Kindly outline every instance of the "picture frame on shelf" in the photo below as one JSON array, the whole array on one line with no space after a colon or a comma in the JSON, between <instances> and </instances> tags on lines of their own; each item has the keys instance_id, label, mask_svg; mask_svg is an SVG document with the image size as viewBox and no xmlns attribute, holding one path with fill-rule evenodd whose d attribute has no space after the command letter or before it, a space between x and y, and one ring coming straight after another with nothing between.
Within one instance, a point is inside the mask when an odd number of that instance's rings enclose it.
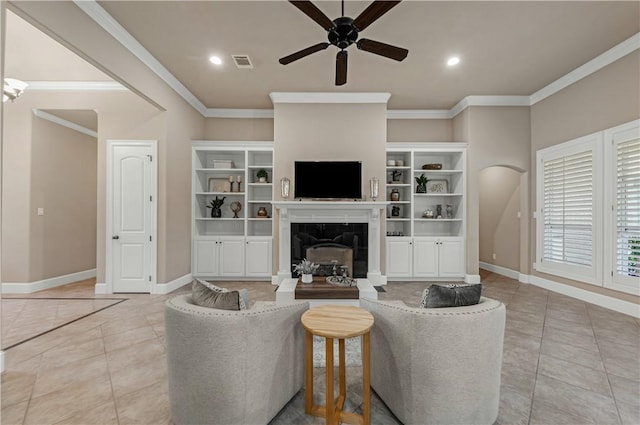
<instances>
[{"instance_id":1,"label":"picture frame on shelf","mask_svg":"<svg viewBox=\"0 0 640 425\"><path fill-rule=\"evenodd\" d=\"M448 181L443 179L439 180L435 179L433 180L429 180L426 187L427 193L449 193L448 185Z\"/></svg>"},{"instance_id":2,"label":"picture frame on shelf","mask_svg":"<svg viewBox=\"0 0 640 425\"><path fill-rule=\"evenodd\" d=\"M217 192L221 193L230 192L230 181L226 178L209 178L208 183L208 192Z\"/></svg>"}]
</instances>

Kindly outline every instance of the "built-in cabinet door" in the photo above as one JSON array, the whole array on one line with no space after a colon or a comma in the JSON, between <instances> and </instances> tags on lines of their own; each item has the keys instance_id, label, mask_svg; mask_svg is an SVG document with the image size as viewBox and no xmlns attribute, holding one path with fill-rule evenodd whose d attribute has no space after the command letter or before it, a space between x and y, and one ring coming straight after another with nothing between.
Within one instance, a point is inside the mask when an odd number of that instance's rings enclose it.
<instances>
[{"instance_id":1,"label":"built-in cabinet door","mask_svg":"<svg viewBox=\"0 0 640 425\"><path fill-rule=\"evenodd\" d=\"M387 259L386 264L386 272L388 277L410 277L412 274L412 242L411 238L395 237L388 237L386 244L386 255Z\"/></svg>"},{"instance_id":2,"label":"built-in cabinet door","mask_svg":"<svg viewBox=\"0 0 640 425\"><path fill-rule=\"evenodd\" d=\"M220 238L219 243L219 276L228 277L240 277L244 275L245 246L244 242L244 238Z\"/></svg>"},{"instance_id":3,"label":"built-in cabinet door","mask_svg":"<svg viewBox=\"0 0 640 425\"><path fill-rule=\"evenodd\" d=\"M248 277L270 277L272 274L272 238L247 238L245 245L246 250L245 253L245 275Z\"/></svg>"},{"instance_id":4,"label":"built-in cabinet door","mask_svg":"<svg viewBox=\"0 0 640 425\"><path fill-rule=\"evenodd\" d=\"M218 276L218 241L213 239L201 240L196 239L194 242L194 250L193 257L194 261L193 268L193 276Z\"/></svg>"},{"instance_id":5,"label":"built-in cabinet door","mask_svg":"<svg viewBox=\"0 0 640 425\"><path fill-rule=\"evenodd\" d=\"M438 257L439 257L438 240L437 238L415 238L413 244L413 264L414 268L413 273L415 277L435 277L439 276Z\"/></svg>"},{"instance_id":6,"label":"built-in cabinet door","mask_svg":"<svg viewBox=\"0 0 640 425\"><path fill-rule=\"evenodd\" d=\"M439 275L443 277L457 277L464 276L465 267L464 266L464 244L462 238L446 238L440 240L439 251Z\"/></svg>"}]
</instances>

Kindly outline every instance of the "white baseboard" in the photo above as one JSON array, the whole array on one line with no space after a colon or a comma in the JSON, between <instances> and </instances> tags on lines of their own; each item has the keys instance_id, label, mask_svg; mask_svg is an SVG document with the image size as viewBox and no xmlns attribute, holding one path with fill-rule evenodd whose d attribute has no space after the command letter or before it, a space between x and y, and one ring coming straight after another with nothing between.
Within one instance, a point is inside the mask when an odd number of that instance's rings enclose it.
<instances>
[{"instance_id":1,"label":"white baseboard","mask_svg":"<svg viewBox=\"0 0 640 425\"><path fill-rule=\"evenodd\" d=\"M46 279L34 282L22 283L2 283L2 293L9 294L28 294L43 290L52 288L74 282L91 278L96 277L96 269L92 269L83 271Z\"/></svg>"},{"instance_id":2,"label":"white baseboard","mask_svg":"<svg viewBox=\"0 0 640 425\"><path fill-rule=\"evenodd\" d=\"M553 281L535 276L529 276L530 283L536 286L581 300L637 318L640 318L640 305L601 294L596 293L572 286Z\"/></svg>"},{"instance_id":3,"label":"white baseboard","mask_svg":"<svg viewBox=\"0 0 640 425\"><path fill-rule=\"evenodd\" d=\"M4 351L0 351L0 373L4 372L5 368L4 363Z\"/></svg>"},{"instance_id":4,"label":"white baseboard","mask_svg":"<svg viewBox=\"0 0 640 425\"><path fill-rule=\"evenodd\" d=\"M153 294L168 294L173 291L178 289L185 285L191 283L193 279L191 272L185 275L171 281L165 284L160 284L152 285L151 292Z\"/></svg>"},{"instance_id":5,"label":"white baseboard","mask_svg":"<svg viewBox=\"0 0 640 425\"><path fill-rule=\"evenodd\" d=\"M531 276L526 274L520 273L518 273L518 281L521 283L529 284L530 282L530 278Z\"/></svg>"},{"instance_id":6,"label":"white baseboard","mask_svg":"<svg viewBox=\"0 0 640 425\"><path fill-rule=\"evenodd\" d=\"M96 283L94 293L97 295L105 295L110 294L110 293L107 288L107 284L105 283Z\"/></svg>"},{"instance_id":7,"label":"white baseboard","mask_svg":"<svg viewBox=\"0 0 640 425\"><path fill-rule=\"evenodd\" d=\"M479 268L495 273L514 279L519 280L519 272L508 268L488 263L484 262L479 262Z\"/></svg>"},{"instance_id":8,"label":"white baseboard","mask_svg":"<svg viewBox=\"0 0 640 425\"><path fill-rule=\"evenodd\" d=\"M474 284L481 283L481 278L479 274L478 275L474 275L466 274L465 273L464 282L470 284Z\"/></svg>"}]
</instances>

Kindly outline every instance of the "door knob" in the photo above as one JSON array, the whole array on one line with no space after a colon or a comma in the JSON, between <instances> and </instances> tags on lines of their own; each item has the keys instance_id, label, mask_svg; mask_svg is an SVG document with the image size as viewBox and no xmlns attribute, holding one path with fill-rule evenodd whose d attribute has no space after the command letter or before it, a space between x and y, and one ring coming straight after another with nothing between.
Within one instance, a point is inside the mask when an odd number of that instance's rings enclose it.
<instances>
[{"instance_id":1,"label":"door knob","mask_svg":"<svg viewBox=\"0 0 640 425\"><path fill-rule=\"evenodd\" d=\"M119 239L119 236L118 235L114 236L111 238L115 240Z\"/></svg>"}]
</instances>

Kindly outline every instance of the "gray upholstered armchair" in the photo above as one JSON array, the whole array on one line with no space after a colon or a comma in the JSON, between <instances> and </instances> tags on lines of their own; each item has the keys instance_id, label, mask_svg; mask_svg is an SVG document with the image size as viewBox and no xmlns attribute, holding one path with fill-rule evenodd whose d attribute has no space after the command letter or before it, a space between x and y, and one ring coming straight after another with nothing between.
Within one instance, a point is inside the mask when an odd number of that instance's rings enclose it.
<instances>
[{"instance_id":1,"label":"gray upholstered armchair","mask_svg":"<svg viewBox=\"0 0 640 425\"><path fill-rule=\"evenodd\" d=\"M405 424L493 424L497 418L499 405L502 355L506 312L504 304L493 299L481 298L480 304L464 307L428 309L409 307L397 302L388 302L363 299L359 304L373 314L375 322L371 335L371 386L394 414Z\"/></svg>"},{"instance_id":2,"label":"gray upholstered armchair","mask_svg":"<svg viewBox=\"0 0 640 425\"><path fill-rule=\"evenodd\" d=\"M207 308L192 304L190 295L181 295L168 300L165 307L166 342L170 401L173 421L176 425L189 424L239 424L244 425L268 423L291 398L301 389L304 383L304 333L300 320L302 315L308 308L308 303L302 302L275 307L270 305L239 311L230 311Z\"/></svg>"}]
</instances>

